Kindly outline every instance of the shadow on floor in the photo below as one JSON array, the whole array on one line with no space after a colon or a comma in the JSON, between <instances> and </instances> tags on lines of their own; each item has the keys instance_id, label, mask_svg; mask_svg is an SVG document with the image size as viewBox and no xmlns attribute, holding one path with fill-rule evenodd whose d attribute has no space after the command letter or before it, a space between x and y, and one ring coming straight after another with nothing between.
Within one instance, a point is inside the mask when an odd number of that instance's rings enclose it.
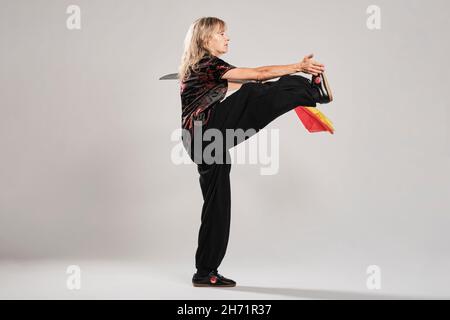
<instances>
[{"instance_id":1,"label":"shadow on floor","mask_svg":"<svg viewBox=\"0 0 450 320\"><path fill-rule=\"evenodd\" d=\"M220 288L220 290L225 290L265 294L274 295L287 296L296 298L311 299L327 299L331 300L335 299L342 300L357 300L368 299L372 300L379 299L377 300L410 299L431 299L430 297L395 295L394 294L390 295L383 294L355 292L336 291L326 290L301 289L291 288L263 287L247 286L238 286L231 288Z\"/></svg>"}]
</instances>

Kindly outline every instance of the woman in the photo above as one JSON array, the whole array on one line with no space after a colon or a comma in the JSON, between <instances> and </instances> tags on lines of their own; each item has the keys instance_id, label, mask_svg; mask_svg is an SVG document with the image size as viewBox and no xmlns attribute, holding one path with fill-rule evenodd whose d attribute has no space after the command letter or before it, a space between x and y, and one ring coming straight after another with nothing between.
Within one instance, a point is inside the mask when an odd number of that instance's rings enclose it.
<instances>
[{"instance_id":1,"label":"woman","mask_svg":"<svg viewBox=\"0 0 450 320\"><path fill-rule=\"evenodd\" d=\"M213 17L203 17L195 21L190 27L185 39L185 47L179 70L180 88L182 111L183 144L192 160L196 163L200 175L199 179L204 201L202 211L195 262L197 270L192 279L193 286L205 286L226 287L235 286L236 282L219 274L217 269L225 254L228 242L230 223L231 194L229 177L231 165L228 149L251 137L226 142L224 147L214 152L214 162L205 161L205 148L208 144L207 139L203 139L203 133L209 129L216 129L226 138L226 130L239 130L257 132L279 116L299 106L316 106L316 103L327 103L332 101L331 91L323 74L325 69L324 65L312 59L312 53L301 61L293 64L264 66L255 68L238 68L218 58L228 51L229 39L226 34L226 23L220 19ZM300 72L312 74L312 81L301 76L291 74ZM238 90L223 100L228 90ZM279 77L277 81L262 82Z\"/></svg>"}]
</instances>

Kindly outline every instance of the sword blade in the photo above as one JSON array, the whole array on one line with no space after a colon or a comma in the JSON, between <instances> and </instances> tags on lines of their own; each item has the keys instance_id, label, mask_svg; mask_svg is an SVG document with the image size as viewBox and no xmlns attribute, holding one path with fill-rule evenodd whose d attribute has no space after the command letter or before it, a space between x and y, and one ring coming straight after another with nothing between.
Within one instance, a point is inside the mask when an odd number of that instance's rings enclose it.
<instances>
[{"instance_id":1,"label":"sword blade","mask_svg":"<svg viewBox=\"0 0 450 320\"><path fill-rule=\"evenodd\" d=\"M174 80L178 79L178 74L176 73L170 73L172 74L167 74L159 78L159 80ZM230 82L243 84L251 82L256 82L252 80L227 80Z\"/></svg>"},{"instance_id":2,"label":"sword blade","mask_svg":"<svg viewBox=\"0 0 450 320\"><path fill-rule=\"evenodd\" d=\"M160 80L171 80L178 79L178 74L176 73L170 73L172 74L168 74L163 76L158 79Z\"/></svg>"}]
</instances>

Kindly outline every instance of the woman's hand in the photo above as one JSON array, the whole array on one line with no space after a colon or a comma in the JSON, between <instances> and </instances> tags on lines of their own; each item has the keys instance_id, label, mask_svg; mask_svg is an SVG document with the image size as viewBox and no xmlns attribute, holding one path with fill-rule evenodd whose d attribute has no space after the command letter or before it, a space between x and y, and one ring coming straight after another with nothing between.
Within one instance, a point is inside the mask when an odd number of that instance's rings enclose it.
<instances>
[{"instance_id":1,"label":"woman's hand","mask_svg":"<svg viewBox=\"0 0 450 320\"><path fill-rule=\"evenodd\" d=\"M313 58L313 54L308 54L310 55L305 56L301 62L299 64L299 71L304 73L311 74L316 76L325 71L325 69L324 65L312 59Z\"/></svg>"}]
</instances>

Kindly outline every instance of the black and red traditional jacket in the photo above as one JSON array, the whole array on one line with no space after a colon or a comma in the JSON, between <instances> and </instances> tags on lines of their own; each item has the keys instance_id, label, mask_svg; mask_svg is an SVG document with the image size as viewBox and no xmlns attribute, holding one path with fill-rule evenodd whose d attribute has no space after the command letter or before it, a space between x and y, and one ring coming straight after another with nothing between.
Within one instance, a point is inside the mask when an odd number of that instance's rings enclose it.
<instances>
[{"instance_id":1,"label":"black and red traditional jacket","mask_svg":"<svg viewBox=\"0 0 450 320\"><path fill-rule=\"evenodd\" d=\"M191 71L189 77L180 83L180 90L182 109L182 116L181 123L183 128L192 131L194 121L202 121L202 125L208 124L211 112L213 106L221 101L226 95L228 88L228 80L220 78L228 71L236 67L213 55L207 54L198 62L198 71Z\"/></svg>"}]
</instances>

